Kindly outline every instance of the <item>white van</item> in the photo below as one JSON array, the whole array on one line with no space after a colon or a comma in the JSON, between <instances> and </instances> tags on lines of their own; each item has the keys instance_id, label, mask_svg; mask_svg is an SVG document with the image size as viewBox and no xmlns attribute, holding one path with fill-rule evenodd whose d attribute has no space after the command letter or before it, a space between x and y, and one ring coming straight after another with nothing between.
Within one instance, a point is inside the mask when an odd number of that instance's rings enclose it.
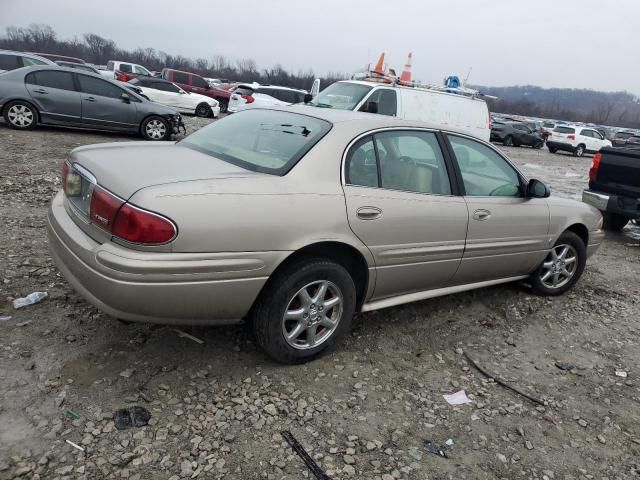
<instances>
[{"instance_id":1,"label":"white van","mask_svg":"<svg viewBox=\"0 0 640 480\"><path fill-rule=\"evenodd\" d=\"M425 87L409 87L391 84L359 80L346 80L331 84L314 98L310 104L322 107L359 111L364 111L441 125L445 127L454 127L464 131L470 135L488 142L490 138L490 115L486 101L471 95L456 94Z\"/></svg>"}]
</instances>

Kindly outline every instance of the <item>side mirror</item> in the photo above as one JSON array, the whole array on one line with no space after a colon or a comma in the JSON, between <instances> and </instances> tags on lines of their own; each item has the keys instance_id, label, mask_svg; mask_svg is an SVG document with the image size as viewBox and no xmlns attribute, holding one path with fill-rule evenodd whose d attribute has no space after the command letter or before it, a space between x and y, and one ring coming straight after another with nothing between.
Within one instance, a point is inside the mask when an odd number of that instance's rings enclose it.
<instances>
[{"instance_id":1,"label":"side mirror","mask_svg":"<svg viewBox=\"0 0 640 480\"><path fill-rule=\"evenodd\" d=\"M121 98L125 103L130 103L130 96L126 93L122 93Z\"/></svg>"},{"instance_id":2,"label":"side mirror","mask_svg":"<svg viewBox=\"0 0 640 480\"><path fill-rule=\"evenodd\" d=\"M313 95L309 93L306 93L304 96L304 103L306 104L310 103L313 99Z\"/></svg>"},{"instance_id":3,"label":"side mirror","mask_svg":"<svg viewBox=\"0 0 640 480\"><path fill-rule=\"evenodd\" d=\"M526 198L546 198L550 196L550 191L548 187L544 183L539 180L535 179L531 179L528 184L526 188Z\"/></svg>"},{"instance_id":4,"label":"side mirror","mask_svg":"<svg viewBox=\"0 0 640 480\"><path fill-rule=\"evenodd\" d=\"M378 103L373 101L368 101L366 104L365 111L369 113L378 113Z\"/></svg>"}]
</instances>

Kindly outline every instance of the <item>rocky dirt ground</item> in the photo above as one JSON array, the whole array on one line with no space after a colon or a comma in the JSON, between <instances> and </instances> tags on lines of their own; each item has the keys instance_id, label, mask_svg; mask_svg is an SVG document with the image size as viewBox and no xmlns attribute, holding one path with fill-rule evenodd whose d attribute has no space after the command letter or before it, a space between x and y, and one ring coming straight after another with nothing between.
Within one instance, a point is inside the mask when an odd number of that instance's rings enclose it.
<instances>
[{"instance_id":1,"label":"rocky dirt ground","mask_svg":"<svg viewBox=\"0 0 640 480\"><path fill-rule=\"evenodd\" d=\"M67 479L305 479L314 478L278 432L289 429L332 479L631 479L640 476L640 304L639 299L640 229L631 225L621 234L609 234L598 255L589 262L585 275L569 295L550 299L535 297L519 284L490 288L360 315L352 332L318 360L303 366L274 365L256 348L243 326L192 329L188 332L205 342L198 344L169 327L125 325L93 308L74 292L56 270L47 251L45 216L48 202L59 186L60 165L74 146L132 139L124 136L52 129L17 132L0 125L0 316L12 316L0 322L0 478ZM555 194L579 198L591 159L513 147L507 153L529 174L549 182ZM140 404L152 413L149 426L117 431L112 416L118 408ZM540 406L484 377L464 358L464 351L485 368L545 402ZM36 305L13 311L10 300L35 291L48 291L49 297ZM453 407L442 396L464 389L472 403ZM422 448L426 439L446 448L447 459ZM191 131L207 122L187 119Z\"/></svg>"}]
</instances>

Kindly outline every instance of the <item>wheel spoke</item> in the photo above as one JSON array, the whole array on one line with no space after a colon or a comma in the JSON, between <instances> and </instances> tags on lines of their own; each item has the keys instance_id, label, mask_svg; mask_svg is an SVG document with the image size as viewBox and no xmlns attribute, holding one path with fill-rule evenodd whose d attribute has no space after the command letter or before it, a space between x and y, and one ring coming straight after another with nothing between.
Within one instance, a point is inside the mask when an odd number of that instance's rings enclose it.
<instances>
[{"instance_id":1,"label":"wheel spoke","mask_svg":"<svg viewBox=\"0 0 640 480\"><path fill-rule=\"evenodd\" d=\"M552 270L548 270L541 276L541 280L544 282L547 281L552 274Z\"/></svg>"},{"instance_id":2,"label":"wheel spoke","mask_svg":"<svg viewBox=\"0 0 640 480\"><path fill-rule=\"evenodd\" d=\"M291 332L287 334L287 338L290 342L294 342L300 335L305 329L305 327L302 323L298 323L295 327Z\"/></svg>"},{"instance_id":3,"label":"wheel spoke","mask_svg":"<svg viewBox=\"0 0 640 480\"><path fill-rule=\"evenodd\" d=\"M561 273L566 279L571 278L572 274L572 273L567 270L566 267L563 267L561 271Z\"/></svg>"},{"instance_id":4,"label":"wheel spoke","mask_svg":"<svg viewBox=\"0 0 640 480\"><path fill-rule=\"evenodd\" d=\"M328 329L332 329L336 324L336 321L335 321L330 318L326 316L324 316L322 320L319 323L319 325Z\"/></svg>"},{"instance_id":5,"label":"wheel spoke","mask_svg":"<svg viewBox=\"0 0 640 480\"><path fill-rule=\"evenodd\" d=\"M554 262L552 261L547 261L543 263L543 267L544 269L548 269L552 268Z\"/></svg>"},{"instance_id":6,"label":"wheel spoke","mask_svg":"<svg viewBox=\"0 0 640 480\"><path fill-rule=\"evenodd\" d=\"M312 299L307 290L307 288L305 288L300 291L298 295L303 306L307 306L311 304L312 303Z\"/></svg>"},{"instance_id":7,"label":"wheel spoke","mask_svg":"<svg viewBox=\"0 0 640 480\"><path fill-rule=\"evenodd\" d=\"M575 256L573 257L565 258L565 260L564 260L567 265L575 262L576 261L576 257Z\"/></svg>"},{"instance_id":8,"label":"wheel spoke","mask_svg":"<svg viewBox=\"0 0 640 480\"><path fill-rule=\"evenodd\" d=\"M569 247L565 246L562 250L560 254L558 256L559 259L564 259L569 250Z\"/></svg>"},{"instance_id":9,"label":"wheel spoke","mask_svg":"<svg viewBox=\"0 0 640 480\"><path fill-rule=\"evenodd\" d=\"M312 303L316 303L317 304L322 303L326 295L328 285L327 282L322 282L318 288L317 292L316 293L312 299Z\"/></svg>"},{"instance_id":10,"label":"wheel spoke","mask_svg":"<svg viewBox=\"0 0 640 480\"><path fill-rule=\"evenodd\" d=\"M340 303L341 299L338 297L334 297L325 301L324 300L323 305L326 310L328 310L334 307Z\"/></svg>"},{"instance_id":11,"label":"wheel spoke","mask_svg":"<svg viewBox=\"0 0 640 480\"><path fill-rule=\"evenodd\" d=\"M558 285L559 281L559 273L554 273L553 276L552 280L552 284L554 287Z\"/></svg>"},{"instance_id":12,"label":"wheel spoke","mask_svg":"<svg viewBox=\"0 0 640 480\"><path fill-rule=\"evenodd\" d=\"M316 341L316 337L318 325L317 324L311 326L307 328L306 333L307 331L307 342L309 346L314 346Z\"/></svg>"},{"instance_id":13,"label":"wheel spoke","mask_svg":"<svg viewBox=\"0 0 640 480\"><path fill-rule=\"evenodd\" d=\"M558 258L558 256L555 248L551 250L551 253L550 251L553 260L557 260Z\"/></svg>"},{"instance_id":14,"label":"wheel spoke","mask_svg":"<svg viewBox=\"0 0 640 480\"><path fill-rule=\"evenodd\" d=\"M288 310L285 314L285 320L300 320L303 318L304 312L304 308L299 308L301 309L292 310Z\"/></svg>"}]
</instances>

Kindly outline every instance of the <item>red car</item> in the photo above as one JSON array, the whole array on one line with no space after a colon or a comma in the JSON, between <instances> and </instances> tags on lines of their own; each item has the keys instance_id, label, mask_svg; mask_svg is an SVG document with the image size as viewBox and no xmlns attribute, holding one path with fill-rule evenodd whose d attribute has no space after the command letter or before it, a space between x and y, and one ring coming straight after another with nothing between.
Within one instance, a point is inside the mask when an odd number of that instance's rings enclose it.
<instances>
[{"instance_id":1,"label":"red car","mask_svg":"<svg viewBox=\"0 0 640 480\"><path fill-rule=\"evenodd\" d=\"M201 76L193 73L175 70L168 68L164 68L161 73L161 77L178 85L186 91L201 94L216 99L219 103L221 113L226 113L228 106L231 92L223 88L212 86Z\"/></svg>"}]
</instances>

